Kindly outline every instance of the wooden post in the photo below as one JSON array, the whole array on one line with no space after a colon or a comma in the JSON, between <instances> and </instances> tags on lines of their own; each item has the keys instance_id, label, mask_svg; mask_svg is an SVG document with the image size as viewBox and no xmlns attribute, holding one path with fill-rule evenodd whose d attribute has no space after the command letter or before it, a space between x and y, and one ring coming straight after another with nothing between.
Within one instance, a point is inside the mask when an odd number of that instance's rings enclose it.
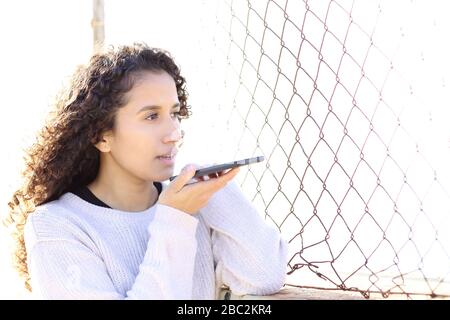
<instances>
[{"instance_id":1,"label":"wooden post","mask_svg":"<svg viewBox=\"0 0 450 320\"><path fill-rule=\"evenodd\" d=\"M101 53L103 50L105 33L104 28L104 0L93 0L93 17L91 21L91 26L93 30L93 47L94 53Z\"/></svg>"}]
</instances>

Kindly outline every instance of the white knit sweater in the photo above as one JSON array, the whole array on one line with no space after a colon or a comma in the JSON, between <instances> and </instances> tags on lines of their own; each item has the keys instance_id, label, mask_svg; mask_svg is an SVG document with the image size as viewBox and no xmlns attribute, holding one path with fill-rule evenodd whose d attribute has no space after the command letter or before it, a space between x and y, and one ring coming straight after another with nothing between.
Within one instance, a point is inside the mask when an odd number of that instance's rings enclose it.
<instances>
[{"instance_id":1,"label":"white knit sweater","mask_svg":"<svg viewBox=\"0 0 450 320\"><path fill-rule=\"evenodd\" d=\"M72 193L66 193L56 200L40 206L29 216L25 228L25 241L27 252L27 260L34 294L43 299L217 299L221 285L226 284L236 295L247 294L266 295L277 291L284 285L287 262L287 244L276 229L266 224L256 209L246 197L236 182L230 181L226 187L215 193L206 206L193 216L169 206L157 204L142 212L127 212L94 205L83 200ZM162 183L164 189L168 184Z\"/></svg>"}]
</instances>

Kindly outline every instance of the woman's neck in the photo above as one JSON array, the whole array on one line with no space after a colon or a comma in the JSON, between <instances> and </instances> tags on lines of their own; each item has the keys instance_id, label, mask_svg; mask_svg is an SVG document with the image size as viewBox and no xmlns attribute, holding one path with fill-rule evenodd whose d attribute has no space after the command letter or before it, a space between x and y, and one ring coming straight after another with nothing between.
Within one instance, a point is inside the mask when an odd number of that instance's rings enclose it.
<instances>
[{"instance_id":1,"label":"woman's neck","mask_svg":"<svg viewBox=\"0 0 450 320\"><path fill-rule=\"evenodd\" d=\"M100 165L100 170L95 180L87 186L92 193L99 199L112 208L117 210L133 212L143 211L154 205L158 199L158 190L151 181L144 181L136 179L122 172L117 172L117 170L106 170L105 166Z\"/></svg>"}]
</instances>

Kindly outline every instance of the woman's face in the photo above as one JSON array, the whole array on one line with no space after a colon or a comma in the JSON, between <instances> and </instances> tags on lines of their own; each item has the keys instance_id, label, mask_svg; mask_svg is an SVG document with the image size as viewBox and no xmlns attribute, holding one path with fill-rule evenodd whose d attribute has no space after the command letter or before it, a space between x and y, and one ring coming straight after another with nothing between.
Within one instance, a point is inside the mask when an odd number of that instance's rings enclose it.
<instances>
[{"instance_id":1,"label":"woman's face","mask_svg":"<svg viewBox=\"0 0 450 320\"><path fill-rule=\"evenodd\" d=\"M139 180L152 181L164 181L173 175L175 157L170 161L159 158L159 156L169 154L176 155L178 142L182 139L179 116L180 107L175 83L172 77L164 71L158 72L147 72L141 74L131 90L126 95L127 104L119 109L116 115L115 128L110 139L110 154L116 167L124 170Z\"/></svg>"}]
</instances>

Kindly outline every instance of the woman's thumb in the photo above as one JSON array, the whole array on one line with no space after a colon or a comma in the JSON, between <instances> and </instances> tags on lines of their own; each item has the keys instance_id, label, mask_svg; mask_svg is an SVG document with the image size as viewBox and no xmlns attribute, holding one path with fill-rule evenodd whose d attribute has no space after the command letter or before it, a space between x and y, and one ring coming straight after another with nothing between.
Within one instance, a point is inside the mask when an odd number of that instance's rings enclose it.
<instances>
[{"instance_id":1,"label":"woman's thumb","mask_svg":"<svg viewBox=\"0 0 450 320\"><path fill-rule=\"evenodd\" d=\"M184 167L183 168L180 173L172 182L173 186L174 184L177 190L178 190L182 188L195 174L196 170L196 166L192 164L189 164Z\"/></svg>"}]
</instances>

